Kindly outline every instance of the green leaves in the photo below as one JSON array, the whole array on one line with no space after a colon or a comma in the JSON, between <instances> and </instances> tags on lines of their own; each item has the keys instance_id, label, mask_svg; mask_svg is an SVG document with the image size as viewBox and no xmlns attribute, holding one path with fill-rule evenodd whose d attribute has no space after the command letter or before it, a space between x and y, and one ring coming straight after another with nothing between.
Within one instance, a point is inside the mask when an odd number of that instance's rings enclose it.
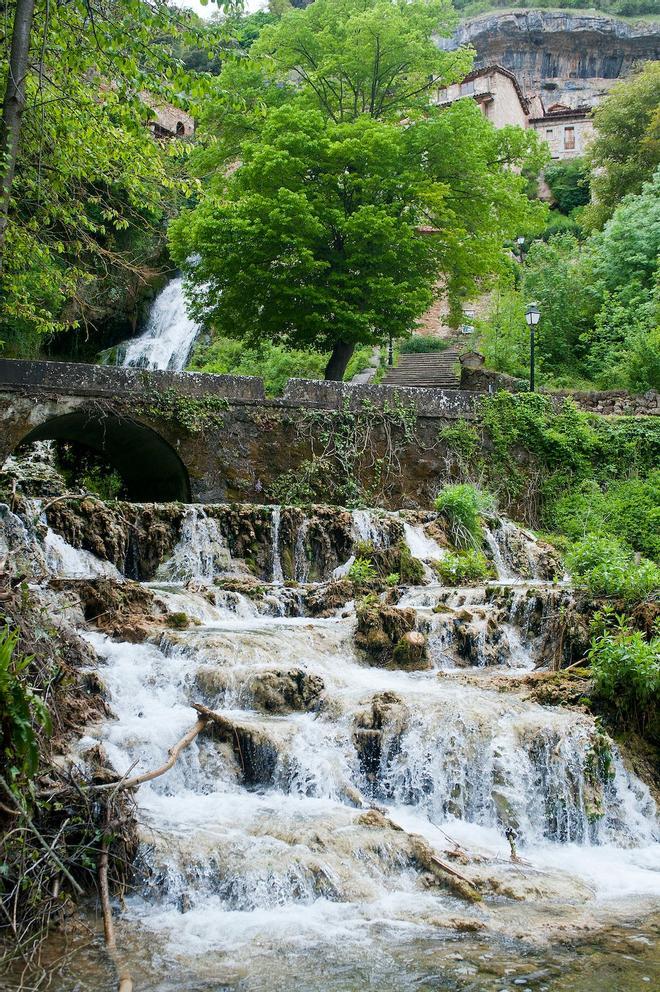
<instances>
[{"instance_id":1,"label":"green leaves","mask_svg":"<svg viewBox=\"0 0 660 992\"><path fill-rule=\"evenodd\" d=\"M36 729L40 727L50 733L50 718L42 700L35 694L28 681L28 669L33 659L28 656L21 657L17 654L18 634L5 627L0 633L0 753L9 771L9 784L18 783L19 779L32 777L37 772L39 761L39 751Z\"/></svg>"},{"instance_id":2,"label":"green leaves","mask_svg":"<svg viewBox=\"0 0 660 992\"><path fill-rule=\"evenodd\" d=\"M364 114L377 118L397 120L415 107L427 107L432 89L463 77L471 68L472 54L468 50L446 53L439 50L431 34L448 34L456 21L456 15L447 0L411 0L407 2L388 0L316 0L303 11L290 11L276 24L264 30L251 51L252 58L259 60L273 79L286 82L294 76L301 81L307 106L320 108L333 122L352 121Z\"/></svg>"},{"instance_id":3,"label":"green leaves","mask_svg":"<svg viewBox=\"0 0 660 992\"><path fill-rule=\"evenodd\" d=\"M595 614L591 625L592 633L591 645L588 656L591 666L597 693L609 706L627 729L631 721L643 732L648 732L651 739L660 740L658 721L658 702L660 698L660 637L657 632L648 638L639 630L635 630L629 618L610 609L605 609Z\"/></svg>"}]
</instances>

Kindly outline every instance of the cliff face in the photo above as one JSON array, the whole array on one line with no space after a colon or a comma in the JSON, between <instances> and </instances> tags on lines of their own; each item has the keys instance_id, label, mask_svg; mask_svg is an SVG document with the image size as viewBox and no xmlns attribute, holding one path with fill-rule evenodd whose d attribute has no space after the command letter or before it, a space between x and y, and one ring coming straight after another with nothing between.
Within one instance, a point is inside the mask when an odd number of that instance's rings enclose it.
<instances>
[{"instance_id":1,"label":"cliff face","mask_svg":"<svg viewBox=\"0 0 660 992\"><path fill-rule=\"evenodd\" d=\"M573 106L597 103L617 79L628 74L635 62L660 59L660 23L648 21L629 22L605 15L576 13L566 10L540 10L536 9L488 13L463 21L452 39L438 39L439 47L452 49L462 45L473 45L477 54L475 67L496 63L514 72L527 95L540 93L546 106L558 101Z\"/></svg>"}]
</instances>

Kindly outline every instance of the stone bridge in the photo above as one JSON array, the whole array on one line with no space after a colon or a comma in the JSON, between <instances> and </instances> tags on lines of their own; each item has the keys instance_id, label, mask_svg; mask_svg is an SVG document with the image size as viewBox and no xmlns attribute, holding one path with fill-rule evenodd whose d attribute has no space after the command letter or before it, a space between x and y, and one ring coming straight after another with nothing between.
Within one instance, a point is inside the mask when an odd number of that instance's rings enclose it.
<instances>
[{"instance_id":1,"label":"stone bridge","mask_svg":"<svg viewBox=\"0 0 660 992\"><path fill-rule=\"evenodd\" d=\"M390 481L386 502L393 506L413 506L429 502L446 470L445 452L438 442L438 429L459 418L473 418L478 398L473 391L418 389L291 379L282 398L266 398L262 379L208 374L160 372L79 364L0 360L0 464L23 443L46 439L68 440L100 453L122 475L130 498L137 501L269 502L269 488L286 473L294 472L327 443L328 426L344 411L373 416L372 457L365 471L375 471L378 458L387 459L395 437L397 471ZM406 432L403 421L413 413L414 432Z\"/></svg>"}]
</instances>

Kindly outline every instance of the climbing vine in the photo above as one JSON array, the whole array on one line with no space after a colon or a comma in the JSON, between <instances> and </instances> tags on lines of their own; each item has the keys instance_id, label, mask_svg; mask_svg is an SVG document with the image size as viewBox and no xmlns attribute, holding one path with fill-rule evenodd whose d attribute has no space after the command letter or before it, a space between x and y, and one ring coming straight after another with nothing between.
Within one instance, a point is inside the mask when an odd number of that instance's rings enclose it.
<instances>
[{"instance_id":1,"label":"climbing vine","mask_svg":"<svg viewBox=\"0 0 660 992\"><path fill-rule=\"evenodd\" d=\"M190 433L199 433L212 428L222 428L224 424L223 414L230 408L227 398L210 395L196 396L181 395L174 387L161 391L151 391L143 402L137 405L138 413L167 420L179 424Z\"/></svg>"},{"instance_id":2,"label":"climbing vine","mask_svg":"<svg viewBox=\"0 0 660 992\"><path fill-rule=\"evenodd\" d=\"M403 403L397 397L392 403L386 402L381 408L368 401L363 401L357 410L352 410L347 398L338 411L310 410L304 413L297 425L298 433L309 445L312 456L295 469L281 475L269 489L270 498L285 504L300 505L316 501L333 502L350 508L376 504L385 500L396 479L401 476L401 451L416 440L417 412L414 406Z\"/></svg>"}]
</instances>

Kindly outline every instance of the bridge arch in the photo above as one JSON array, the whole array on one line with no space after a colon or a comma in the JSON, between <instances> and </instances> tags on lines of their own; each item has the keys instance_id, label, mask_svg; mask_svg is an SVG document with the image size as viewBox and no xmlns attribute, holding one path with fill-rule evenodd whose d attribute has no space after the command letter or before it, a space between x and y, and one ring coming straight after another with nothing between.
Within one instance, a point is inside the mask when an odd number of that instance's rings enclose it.
<instances>
[{"instance_id":1,"label":"bridge arch","mask_svg":"<svg viewBox=\"0 0 660 992\"><path fill-rule=\"evenodd\" d=\"M21 439L21 446L39 440L59 440L71 442L101 454L117 471L123 479L129 499L138 502L173 501L191 502L190 481L186 467L173 447L154 430L132 419L105 411L97 413L89 410L77 411L53 416L37 426Z\"/></svg>"}]
</instances>

